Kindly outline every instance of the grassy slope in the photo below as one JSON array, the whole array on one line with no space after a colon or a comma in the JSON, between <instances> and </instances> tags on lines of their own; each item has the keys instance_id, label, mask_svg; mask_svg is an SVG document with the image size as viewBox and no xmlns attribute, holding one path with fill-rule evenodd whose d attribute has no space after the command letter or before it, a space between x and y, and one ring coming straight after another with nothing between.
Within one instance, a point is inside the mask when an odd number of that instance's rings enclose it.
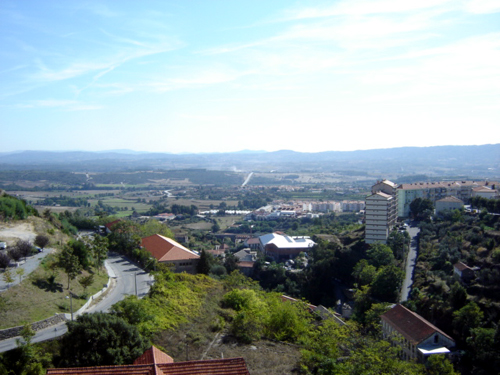
<instances>
[{"instance_id":1,"label":"grassy slope","mask_svg":"<svg viewBox=\"0 0 500 375\"><path fill-rule=\"evenodd\" d=\"M60 270L55 270L56 280L53 286L49 285L47 278L53 271L49 270L48 264L50 264L50 254L39 268L23 280L21 284L12 287L8 290L0 295L2 303L0 303L0 329L12 327L48 318L56 313L70 313L70 301L66 298L69 294L67 287L67 277L65 273ZM100 271L100 275L95 274L93 285L87 289L87 296L94 294L101 289L103 285L107 283L108 277L104 271ZM71 282L70 287L74 295L79 296L83 294L83 288L79 283L77 278ZM86 301L86 299L75 297L73 299L73 311L77 311ZM82 275L87 275L85 271Z\"/></svg>"}]
</instances>

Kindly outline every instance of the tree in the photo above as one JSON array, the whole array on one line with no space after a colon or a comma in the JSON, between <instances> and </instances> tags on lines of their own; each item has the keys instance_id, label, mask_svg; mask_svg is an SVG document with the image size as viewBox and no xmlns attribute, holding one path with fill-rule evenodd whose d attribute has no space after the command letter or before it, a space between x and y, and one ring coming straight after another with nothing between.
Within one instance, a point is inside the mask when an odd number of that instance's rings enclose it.
<instances>
[{"instance_id":1,"label":"tree","mask_svg":"<svg viewBox=\"0 0 500 375\"><path fill-rule=\"evenodd\" d=\"M228 274L231 274L233 271L238 270L239 270L238 263L239 262L238 258L231 253L226 255L224 263L224 267L226 268Z\"/></svg>"},{"instance_id":2,"label":"tree","mask_svg":"<svg viewBox=\"0 0 500 375\"><path fill-rule=\"evenodd\" d=\"M408 232L406 230L402 233L398 231L392 231L389 235L387 240L387 244L391 249L396 259L401 260L403 259L405 255L409 245L410 239Z\"/></svg>"},{"instance_id":3,"label":"tree","mask_svg":"<svg viewBox=\"0 0 500 375\"><path fill-rule=\"evenodd\" d=\"M69 289L71 280L75 279L77 275L81 272L81 265L79 259L73 252L73 248L67 245L65 245L62 251L59 255L58 259L58 263L59 267L63 269L68 276L68 291Z\"/></svg>"},{"instance_id":4,"label":"tree","mask_svg":"<svg viewBox=\"0 0 500 375\"><path fill-rule=\"evenodd\" d=\"M414 218L418 220L426 220L432 215L434 208L433 202L429 199L415 198L410 204L410 211Z\"/></svg>"},{"instance_id":5,"label":"tree","mask_svg":"<svg viewBox=\"0 0 500 375\"><path fill-rule=\"evenodd\" d=\"M51 366L51 357L49 353L44 353L42 348L32 344L32 338L35 333L30 325L26 324L20 332L22 339L16 339L18 347L3 354L0 360L8 371L3 372L2 363L0 363L0 373L4 374L37 375L41 375L46 373L45 369Z\"/></svg>"},{"instance_id":6,"label":"tree","mask_svg":"<svg viewBox=\"0 0 500 375\"><path fill-rule=\"evenodd\" d=\"M8 285L9 286L14 280L13 276L10 270L8 269L6 269L3 274L3 279Z\"/></svg>"},{"instance_id":7,"label":"tree","mask_svg":"<svg viewBox=\"0 0 500 375\"><path fill-rule=\"evenodd\" d=\"M86 276L83 276L78 280L80 284L84 289L84 294L86 294L86 291L89 286L91 286L94 281L94 277L93 274L90 274Z\"/></svg>"},{"instance_id":8,"label":"tree","mask_svg":"<svg viewBox=\"0 0 500 375\"><path fill-rule=\"evenodd\" d=\"M455 328L464 338L468 336L471 330L480 326L484 314L483 313L475 302L470 302L459 310L453 313L453 325Z\"/></svg>"},{"instance_id":9,"label":"tree","mask_svg":"<svg viewBox=\"0 0 500 375\"><path fill-rule=\"evenodd\" d=\"M22 257L20 250L15 247L11 249L8 252L9 257L13 259L16 262L18 262Z\"/></svg>"},{"instance_id":10,"label":"tree","mask_svg":"<svg viewBox=\"0 0 500 375\"><path fill-rule=\"evenodd\" d=\"M199 273L207 275L209 274L213 264L213 259L212 254L208 253L204 250L201 251L201 252L199 261L197 265L197 273Z\"/></svg>"},{"instance_id":11,"label":"tree","mask_svg":"<svg viewBox=\"0 0 500 375\"><path fill-rule=\"evenodd\" d=\"M141 237L147 237L155 234L159 234L164 236L170 238L174 239L174 233L170 230L168 226L154 219L150 219L140 227Z\"/></svg>"},{"instance_id":12,"label":"tree","mask_svg":"<svg viewBox=\"0 0 500 375\"><path fill-rule=\"evenodd\" d=\"M394 262L394 256L392 251L390 247L386 245L380 243L376 243L371 245L367 252L367 256L370 263L378 269L382 266L388 265Z\"/></svg>"},{"instance_id":13,"label":"tree","mask_svg":"<svg viewBox=\"0 0 500 375\"><path fill-rule=\"evenodd\" d=\"M460 375L453 369L453 365L442 355L430 355L427 361L427 374L432 375Z\"/></svg>"},{"instance_id":14,"label":"tree","mask_svg":"<svg viewBox=\"0 0 500 375\"><path fill-rule=\"evenodd\" d=\"M61 362L62 366L81 367L115 365L130 364L137 358L143 354L150 345L148 341L139 332L137 328L127 323L122 319L115 315L103 313L95 313L80 315L75 322L67 322L68 328L68 333L64 335L61 344Z\"/></svg>"},{"instance_id":15,"label":"tree","mask_svg":"<svg viewBox=\"0 0 500 375\"><path fill-rule=\"evenodd\" d=\"M90 251L93 266L99 274L99 271L102 267L107 256L108 251L109 243L108 239L99 235L95 235L91 241L87 241L86 244Z\"/></svg>"},{"instance_id":16,"label":"tree","mask_svg":"<svg viewBox=\"0 0 500 375\"><path fill-rule=\"evenodd\" d=\"M16 244L15 248L19 251L20 255L26 259L26 258L32 254L33 248L32 244L28 241L23 240L19 240Z\"/></svg>"},{"instance_id":17,"label":"tree","mask_svg":"<svg viewBox=\"0 0 500 375\"><path fill-rule=\"evenodd\" d=\"M465 288L457 281L458 282L455 282L451 289L450 296L450 298L451 304L454 309L458 309L462 308L465 304L467 300L467 293Z\"/></svg>"},{"instance_id":18,"label":"tree","mask_svg":"<svg viewBox=\"0 0 500 375\"><path fill-rule=\"evenodd\" d=\"M371 284L375 278L377 274L377 270L374 265L370 265L366 259L361 259L355 266L352 274L358 284L358 287Z\"/></svg>"},{"instance_id":19,"label":"tree","mask_svg":"<svg viewBox=\"0 0 500 375\"><path fill-rule=\"evenodd\" d=\"M47 246L49 242L49 238L47 236L41 235L37 235L34 242L36 246L40 247L42 250Z\"/></svg>"},{"instance_id":20,"label":"tree","mask_svg":"<svg viewBox=\"0 0 500 375\"><path fill-rule=\"evenodd\" d=\"M16 272L16 273L19 277L19 282L23 281L22 280L22 276L24 275L25 271L23 268L19 267L20 268L17 268L15 272Z\"/></svg>"},{"instance_id":21,"label":"tree","mask_svg":"<svg viewBox=\"0 0 500 375\"><path fill-rule=\"evenodd\" d=\"M372 285L372 295L377 298L385 302L396 302L398 297L402 282L404 278L404 273L401 269L394 265L389 265L384 267L378 272L376 277Z\"/></svg>"},{"instance_id":22,"label":"tree","mask_svg":"<svg viewBox=\"0 0 500 375\"><path fill-rule=\"evenodd\" d=\"M4 252L0 252L0 267L6 269L9 265L11 260L9 256L5 253Z\"/></svg>"},{"instance_id":23,"label":"tree","mask_svg":"<svg viewBox=\"0 0 500 375\"><path fill-rule=\"evenodd\" d=\"M124 299L115 304L111 308L111 313L125 320L127 323L137 327L142 335L149 336L158 328L155 315L148 310L148 308L144 302L134 295L129 295Z\"/></svg>"},{"instance_id":24,"label":"tree","mask_svg":"<svg viewBox=\"0 0 500 375\"><path fill-rule=\"evenodd\" d=\"M73 240L69 241L67 246L69 246L72 250L73 255L77 256L81 268L88 270L90 266L90 249L88 245L83 241L79 240Z\"/></svg>"}]
</instances>

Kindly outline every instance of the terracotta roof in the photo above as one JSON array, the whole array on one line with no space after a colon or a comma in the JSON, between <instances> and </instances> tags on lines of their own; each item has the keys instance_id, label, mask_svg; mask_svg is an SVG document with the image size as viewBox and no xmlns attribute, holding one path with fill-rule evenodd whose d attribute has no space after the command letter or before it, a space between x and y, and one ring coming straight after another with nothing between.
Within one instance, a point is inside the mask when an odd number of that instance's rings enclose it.
<instances>
[{"instance_id":1,"label":"terracotta roof","mask_svg":"<svg viewBox=\"0 0 500 375\"><path fill-rule=\"evenodd\" d=\"M463 205L463 201L460 199L454 196L448 196L446 197L441 199L436 202L451 202L462 203Z\"/></svg>"},{"instance_id":2,"label":"terracotta roof","mask_svg":"<svg viewBox=\"0 0 500 375\"><path fill-rule=\"evenodd\" d=\"M199 256L179 243L171 239L158 234L147 237L141 239L141 245L157 259L158 261L163 262L191 259L198 259Z\"/></svg>"},{"instance_id":3,"label":"terracotta roof","mask_svg":"<svg viewBox=\"0 0 500 375\"><path fill-rule=\"evenodd\" d=\"M399 304L394 307L382 315L381 314L381 319L385 321L395 328L396 330L413 344L417 345L424 340L436 332L438 332L449 339L454 341L451 337L419 315Z\"/></svg>"},{"instance_id":4,"label":"terracotta roof","mask_svg":"<svg viewBox=\"0 0 500 375\"><path fill-rule=\"evenodd\" d=\"M458 263L454 264L454 268L458 269L459 271L463 271L467 269L471 269L470 267L465 264L461 262L456 262Z\"/></svg>"},{"instance_id":5,"label":"terracotta roof","mask_svg":"<svg viewBox=\"0 0 500 375\"><path fill-rule=\"evenodd\" d=\"M121 221L122 220L117 220L110 222L106 224L105 223L105 227L111 230L111 227L117 223Z\"/></svg>"},{"instance_id":6,"label":"terracotta roof","mask_svg":"<svg viewBox=\"0 0 500 375\"><path fill-rule=\"evenodd\" d=\"M172 358L154 346L149 349L131 365L109 366L86 367L74 368L56 368L47 370L47 375L62 375L66 374L83 375L150 375L250 375L243 358L235 358L212 360L190 361L174 363Z\"/></svg>"},{"instance_id":7,"label":"terracotta roof","mask_svg":"<svg viewBox=\"0 0 500 375\"><path fill-rule=\"evenodd\" d=\"M133 364L135 365L146 364L172 363L174 362L173 358L168 355L157 348L153 345L150 349L146 350L143 355L136 359Z\"/></svg>"},{"instance_id":8,"label":"terracotta roof","mask_svg":"<svg viewBox=\"0 0 500 375\"><path fill-rule=\"evenodd\" d=\"M255 262L251 261L241 261L237 263L238 267L243 268L253 268Z\"/></svg>"},{"instance_id":9,"label":"terracotta roof","mask_svg":"<svg viewBox=\"0 0 500 375\"><path fill-rule=\"evenodd\" d=\"M209 360L197 361L192 361L158 365L156 366L166 375L245 375L250 375L243 358L232 358L228 359Z\"/></svg>"}]
</instances>

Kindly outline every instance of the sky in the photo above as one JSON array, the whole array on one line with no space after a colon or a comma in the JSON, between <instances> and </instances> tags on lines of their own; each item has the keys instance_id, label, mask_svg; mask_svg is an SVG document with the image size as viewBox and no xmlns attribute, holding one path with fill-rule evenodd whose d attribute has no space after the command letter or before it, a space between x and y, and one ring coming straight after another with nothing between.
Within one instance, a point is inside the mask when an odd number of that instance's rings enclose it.
<instances>
[{"instance_id":1,"label":"sky","mask_svg":"<svg viewBox=\"0 0 500 375\"><path fill-rule=\"evenodd\" d=\"M23 150L78 150L97 151L121 149L156 152L181 153L229 152L243 150L293 150L302 152L343 151L415 146L500 144L500 0L336 0L332 1L234 0L89 1L1 0L0 8L0 152Z\"/></svg>"}]
</instances>

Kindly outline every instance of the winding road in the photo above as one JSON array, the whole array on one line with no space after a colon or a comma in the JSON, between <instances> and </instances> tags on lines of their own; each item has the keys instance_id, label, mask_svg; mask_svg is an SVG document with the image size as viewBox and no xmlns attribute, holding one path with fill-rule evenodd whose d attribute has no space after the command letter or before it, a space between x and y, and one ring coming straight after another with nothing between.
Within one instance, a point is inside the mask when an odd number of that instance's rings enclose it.
<instances>
[{"instance_id":1,"label":"winding road","mask_svg":"<svg viewBox=\"0 0 500 375\"><path fill-rule=\"evenodd\" d=\"M102 297L98 298L96 303L91 305L84 311L85 313L102 312L108 312L113 304L123 299L128 295L136 295L140 298L144 297L148 292L153 281L153 277L123 257L117 254L109 254L106 264L106 268L112 281L109 289ZM62 323L36 332L35 336L33 337L32 342L39 342L49 340L62 335L67 332L67 327L65 323ZM0 352L4 352L15 348L20 337L17 337L6 340L0 341Z\"/></svg>"}]
</instances>

